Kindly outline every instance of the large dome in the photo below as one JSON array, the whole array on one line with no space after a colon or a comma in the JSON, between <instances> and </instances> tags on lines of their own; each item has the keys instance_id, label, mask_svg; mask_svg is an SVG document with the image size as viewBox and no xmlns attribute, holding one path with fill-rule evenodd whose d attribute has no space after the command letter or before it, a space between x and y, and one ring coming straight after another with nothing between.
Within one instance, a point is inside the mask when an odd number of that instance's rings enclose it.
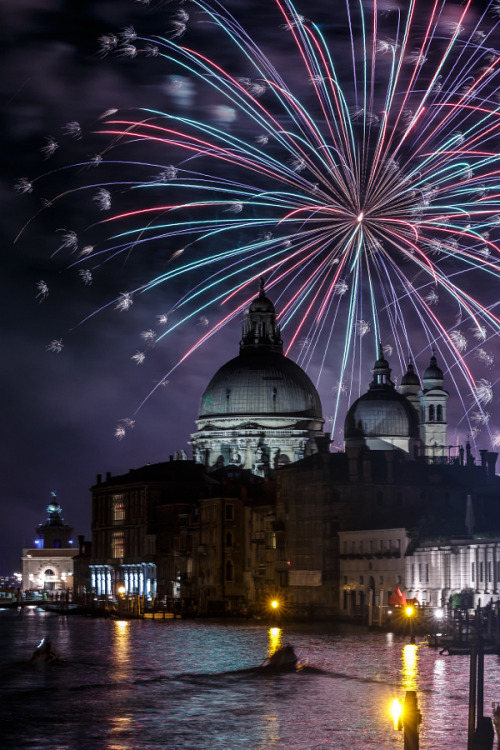
<instances>
[{"instance_id":1,"label":"large dome","mask_svg":"<svg viewBox=\"0 0 500 750\"><path fill-rule=\"evenodd\" d=\"M203 395L200 410L200 418L232 416L242 416L250 419L259 415L274 416L288 416L304 420L313 419L322 421L321 403L315 387L305 372L294 362L278 352L258 349L243 349L239 355L222 366L212 378Z\"/></svg>"},{"instance_id":2,"label":"large dome","mask_svg":"<svg viewBox=\"0 0 500 750\"><path fill-rule=\"evenodd\" d=\"M296 363L284 356L281 336L273 304L265 295L264 280L261 278L259 294L250 304L243 326L239 355L222 366L211 379L202 397L196 432L191 437L194 461L204 464L208 472L229 465L236 465L262 476L269 476L271 471L319 450L327 445L322 429L323 421L320 399L315 387L308 376Z\"/></svg>"}]
</instances>

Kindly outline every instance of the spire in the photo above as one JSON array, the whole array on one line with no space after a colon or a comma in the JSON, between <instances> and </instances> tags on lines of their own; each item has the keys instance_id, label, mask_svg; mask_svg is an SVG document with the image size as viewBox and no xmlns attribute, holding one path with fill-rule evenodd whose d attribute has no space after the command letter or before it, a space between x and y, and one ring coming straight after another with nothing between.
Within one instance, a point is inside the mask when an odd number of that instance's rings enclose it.
<instances>
[{"instance_id":1,"label":"spire","mask_svg":"<svg viewBox=\"0 0 500 750\"><path fill-rule=\"evenodd\" d=\"M246 320L243 325L242 334L242 338L240 342L240 351L252 349L264 349L282 353L282 343L279 326L276 323L276 315L274 306L265 294L265 281L262 276L259 281L259 294L252 302L246 315Z\"/></svg>"},{"instance_id":2,"label":"spire","mask_svg":"<svg viewBox=\"0 0 500 750\"><path fill-rule=\"evenodd\" d=\"M391 373L391 369L387 361L384 357L382 344L379 341L378 350L378 358L375 363L372 372L373 378L368 388L372 390L375 388L390 388L394 389L394 384L390 377Z\"/></svg>"}]
</instances>

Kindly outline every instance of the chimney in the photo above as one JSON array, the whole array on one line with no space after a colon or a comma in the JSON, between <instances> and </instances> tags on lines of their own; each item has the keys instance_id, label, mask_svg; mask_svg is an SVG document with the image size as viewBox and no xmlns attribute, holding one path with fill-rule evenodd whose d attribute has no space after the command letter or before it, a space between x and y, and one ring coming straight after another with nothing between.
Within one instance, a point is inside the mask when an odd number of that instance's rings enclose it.
<instances>
[{"instance_id":1,"label":"chimney","mask_svg":"<svg viewBox=\"0 0 500 750\"><path fill-rule=\"evenodd\" d=\"M487 455L488 474L493 477L496 472L496 462L498 457L498 453L494 452L488 452Z\"/></svg>"}]
</instances>

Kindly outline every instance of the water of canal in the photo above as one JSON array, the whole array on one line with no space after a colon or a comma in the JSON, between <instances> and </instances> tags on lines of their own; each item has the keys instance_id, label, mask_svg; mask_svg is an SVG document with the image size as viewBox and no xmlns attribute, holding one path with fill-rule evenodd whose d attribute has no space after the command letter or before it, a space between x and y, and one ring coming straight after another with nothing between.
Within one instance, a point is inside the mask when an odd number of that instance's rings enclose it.
<instances>
[{"instance_id":1,"label":"water of canal","mask_svg":"<svg viewBox=\"0 0 500 750\"><path fill-rule=\"evenodd\" d=\"M421 643L411 647L407 639L386 633L342 632L329 625L289 625L274 633L262 622L190 621L115 621L74 616L66 618L26 607L23 612L0 610L0 747L19 750L205 750L359 750L391 750L404 747L402 735L393 729L388 707L395 696L403 699L406 690L416 690L423 719L420 736L421 750L447 750L467 747L468 656L443 656ZM254 670L279 640L291 642L309 666L298 673L271 675ZM500 664L498 656L485 656L485 713L491 716L491 702L500 700ZM61 658L44 671L26 661L42 637L50 638Z\"/></svg>"}]
</instances>

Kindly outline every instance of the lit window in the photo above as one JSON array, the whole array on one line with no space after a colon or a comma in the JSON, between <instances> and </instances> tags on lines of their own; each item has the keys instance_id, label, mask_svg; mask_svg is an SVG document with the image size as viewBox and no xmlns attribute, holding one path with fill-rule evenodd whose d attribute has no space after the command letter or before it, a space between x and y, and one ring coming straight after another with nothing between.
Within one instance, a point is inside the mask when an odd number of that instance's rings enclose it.
<instances>
[{"instance_id":1,"label":"lit window","mask_svg":"<svg viewBox=\"0 0 500 750\"><path fill-rule=\"evenodd\" d=\"M114 495L112 501L112 518L113 522L117 522L125 520L125 510L124 495Z\"/></svg>"},{"instance_id":2,"label":"lit window","mask_svg":"<svg viewBox=\"0 0 500 750\"><path fill-rule=\"evenodd\" d=\"M111 546L111 557L116 559L117 558L124 558L124 531L116 531L112 533Z\"/></svg>"}]
</instances>

